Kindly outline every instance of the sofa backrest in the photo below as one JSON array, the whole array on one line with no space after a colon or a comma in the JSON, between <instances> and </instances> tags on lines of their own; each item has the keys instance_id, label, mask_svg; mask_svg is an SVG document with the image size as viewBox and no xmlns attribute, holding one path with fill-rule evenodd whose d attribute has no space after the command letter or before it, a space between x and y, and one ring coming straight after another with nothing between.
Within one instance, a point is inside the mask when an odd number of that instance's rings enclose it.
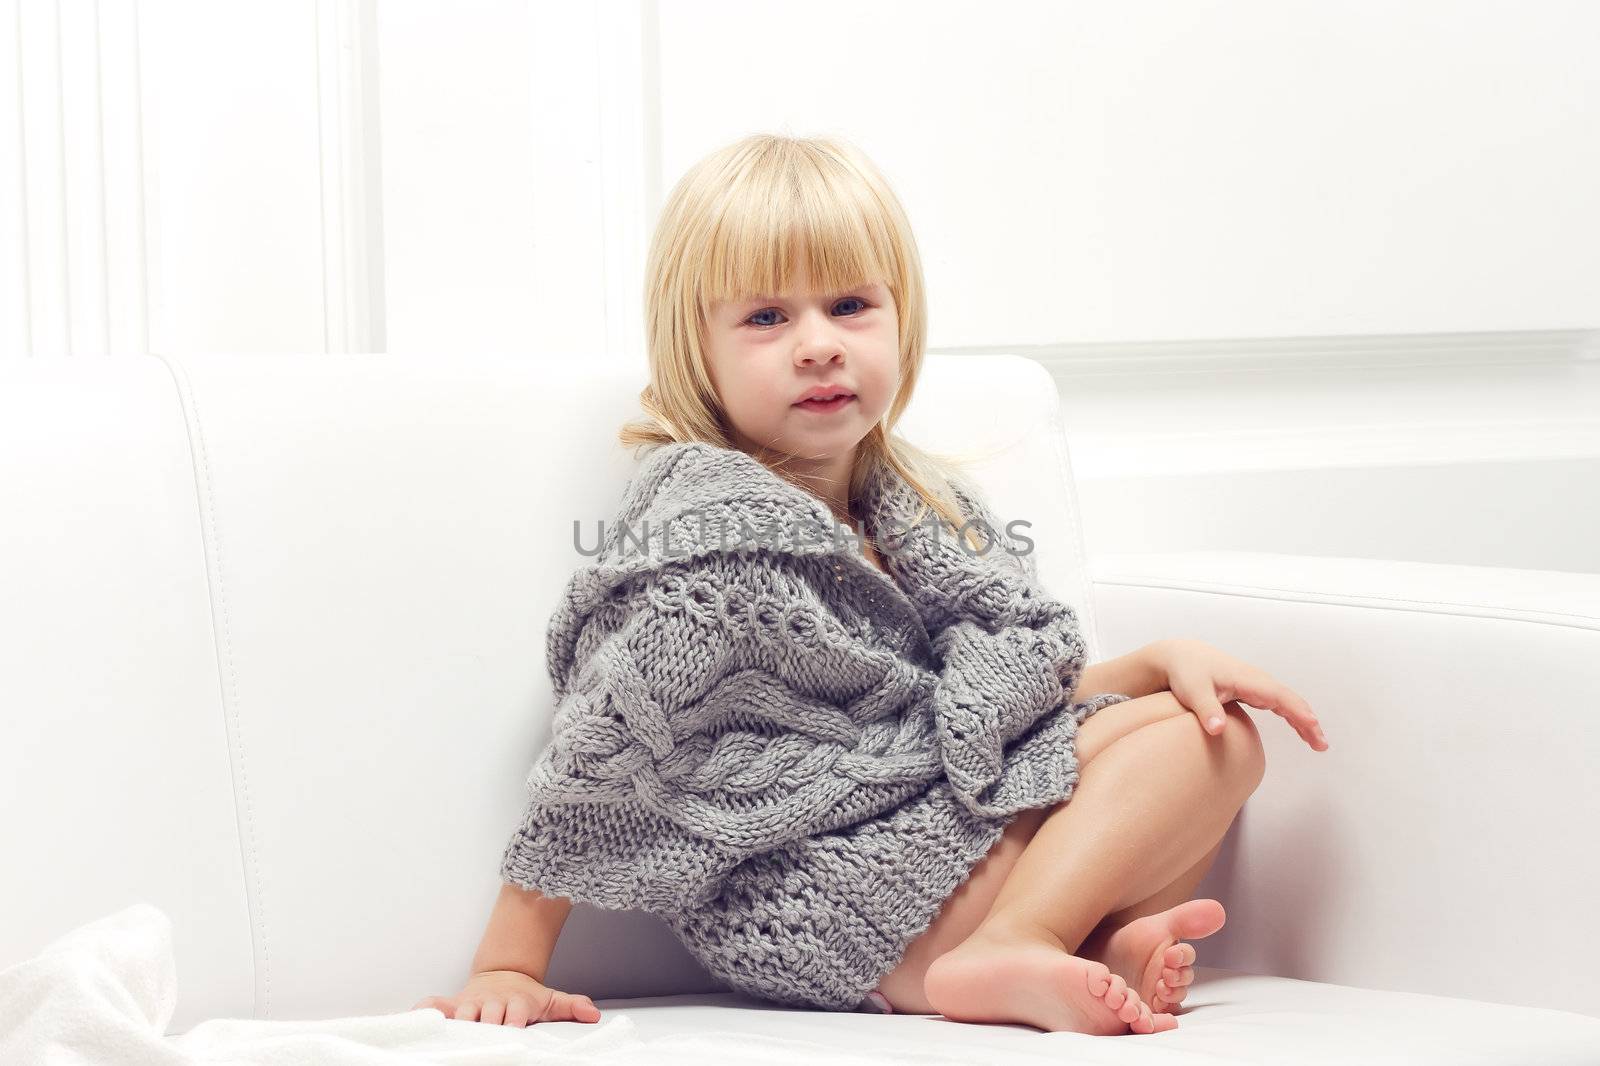
<instances>
[{"instance_id":1,"label":"sofa backrest","mask_svg":"<svg viewBox=\"0 0 1600 1066\"><path fill-rule=\"evenodd\" d=\"M0 969L26 958L71 929L142 899L170 916L180 993L171 1032L211 1017L314 1018L405 1010L425 995L455 992L466 973L497 891L500 854L522 811L525 772L549 736L552 702L542 638L562 584L583 558L573 545L575 519L591 542L595 524L611 516L636 459L615 441L616 427L636 414L641 374L578 358L342 356L314 354L13 360L0 369L0 677L3 882ZM1057 391L1039 364L1016 356L931 356L900 432L937 451L980 457L969 468L1003 521L1030 521L1045 586L1079 610L1092 662L1098 655ZM603 998L718 988L654 917L577 907L568 922L549 972L550 983Z\"/></svg>"}]
</instances>

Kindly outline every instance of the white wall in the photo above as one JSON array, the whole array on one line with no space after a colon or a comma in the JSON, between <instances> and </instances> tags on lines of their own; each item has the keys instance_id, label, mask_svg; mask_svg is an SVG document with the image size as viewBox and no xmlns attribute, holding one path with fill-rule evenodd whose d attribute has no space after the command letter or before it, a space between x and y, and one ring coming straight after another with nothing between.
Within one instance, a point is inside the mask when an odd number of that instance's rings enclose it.
<instances>
[{"instance_id":1,"label":"white wall","mask_svg":"<svg viewBox=\"0 0 1600 1066\"><path fill-rule=\"evenodd\" d=\"M933 345L998 347L1082 341L1562 328L1598 326L1600 322L1600 75L1600 6L1582 2L1525 3L1123 0L1116 3L973 4L948 0L910 4L807 3L803 17L783 0L661 5L662 164L674 176L709 147L751 128L833 129L858 139L892 176L926 249Z\"/></svg>"},{"instance_id":2,"label":"white wall","mask_svg":"<svg viewBox=\"0 0 1600 1066\"><path fill-rule=\"evenodd\" d=\"M0 357L42 353L144 351L148 348L146 264L146 162L141 134L143 103L137 7L133 5L0 0Z\"/></svg>"},{"instance_id":3,"label":"white wall","mask_svg":"<svg viewBox=\"0 0 1600 1066\"><path fill-rule=\"evenodd\" d=\"M340 27L368 12L375 140L386 305L375 309L391 349L586 349L632 359L644 244L664 190L701 153L754 129L842 133L860 143L889 174L909 208L926 256L934 348L1009 348L1111 341L1586 328L1600 319L1600 62L1600 6L1580 0L1493 3L1128 0L1118 3L969 4L762 0L545 5L516 0L459 3L286 0L264 3L146 0L124 6L77 0L5 0L0 6L1 219L7 224L3 308L7 350L88 350L94 331L70 322L107 302L85 256L99 235L97 174L83 165L101 128L131 131L146 164L152 345L167 349L313 349L328 343L343 281L326 276L344 207L326 172L353 165L335 128L351 114L339 101ZM140 195L130 169L104 185L115 196ZM96 43L114 82L96 85Z\"/></svg>"}]
</instances>

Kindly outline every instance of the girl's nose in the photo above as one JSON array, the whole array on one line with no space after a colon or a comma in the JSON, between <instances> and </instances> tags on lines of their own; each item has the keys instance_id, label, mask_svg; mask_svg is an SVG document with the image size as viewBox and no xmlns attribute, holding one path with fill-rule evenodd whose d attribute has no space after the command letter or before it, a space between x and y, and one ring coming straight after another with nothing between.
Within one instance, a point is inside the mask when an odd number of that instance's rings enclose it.
<instances>
[{"instance_id":1,"label":"girl's nose","mask_svg":"<svg viewBox=\"0 0 1600 1066\"><path fill-rule=\"evenodd\" d=\"M798 339L797 359L802 362L825 363L842 356L842 346L831 328L816 329Z\"/></svg>"}]
</instances>

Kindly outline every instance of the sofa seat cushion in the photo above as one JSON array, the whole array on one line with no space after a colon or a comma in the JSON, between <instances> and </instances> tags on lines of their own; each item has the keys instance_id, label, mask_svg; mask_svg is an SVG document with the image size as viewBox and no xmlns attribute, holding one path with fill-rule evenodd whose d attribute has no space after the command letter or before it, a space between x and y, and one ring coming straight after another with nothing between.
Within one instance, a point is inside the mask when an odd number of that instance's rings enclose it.
<instances>
[{"instance_id":1,"label":"sofa seat cushion","mask_svg":"<svg viewBox=\"0 0 1600 1066\"><path fill-rule=\"evenodd\" d=\"M1274 1064L1390 1063L1411 1066L1500 1066L1513 1062L1591 1065L1600 1061L1600 1018L1560 1011L1422 994L1365 989L1198 966L1177 1029L1155 1034L1097 1037L1073 1033L1045 1033L1026 1026L954 1023L938 1015L890 1015L814 1012L767 1004L733 992L648 998L599 1000L601 1023L626 1012L639 1038L648 1044L664 1038L719 1035L714 1047L726 1044L728 1063L750 1061L750 1046L741 1051L740 1040L793 1042L796 1050L814 1051L818 1066L830 1063L829 1052L853 1063L863 1057L921 1063L1059 1063ZM578 1036L594 1027L578 1023L545 1023Z\"/></svg>"}]
</instances>

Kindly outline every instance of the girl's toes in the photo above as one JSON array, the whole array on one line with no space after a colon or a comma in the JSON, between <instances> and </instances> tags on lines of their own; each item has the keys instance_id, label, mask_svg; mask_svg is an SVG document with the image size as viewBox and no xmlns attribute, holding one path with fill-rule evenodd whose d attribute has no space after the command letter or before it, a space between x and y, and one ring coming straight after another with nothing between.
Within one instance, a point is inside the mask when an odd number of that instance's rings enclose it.
<instances>
[{"instance_id":1,"label":"girl's toes","mask_svg":"<svg viewBox=\"0 0 1600 1066\"><path fill-rule=\"evenodd\" d=\"M1107 1005L1115 1011L1123 1007L1132 994L1125 981L1119 974L1112 973L1110 977L1110 983L1101 997Z\"/></svg>"},{"instance_id":2,"label":"girl's toes","mask_svg":"<svg viewBox=\"0 0 1600 1066\"><path fill-rule=\"evenodd\" d=\"M1135 1033L1146 1034L1154 1032L1154 1024L1152 1012L1148 1005L1141 1004L1139 1015L1129 1026Z\"/></svg>"},{"instance_id":3,"label":"girl's toes","mask_svg":"<svg viewBox=\"0 0 1600 1066\"><path fill-rule=\"evenodd\" d=\"M1120 1020L1130 1025L1140 1018L1145 1009L1145 1005L1138 999L1137 993L1130 989L1127 999L1116 1013Z\"/></svg>"}]
</instances>

